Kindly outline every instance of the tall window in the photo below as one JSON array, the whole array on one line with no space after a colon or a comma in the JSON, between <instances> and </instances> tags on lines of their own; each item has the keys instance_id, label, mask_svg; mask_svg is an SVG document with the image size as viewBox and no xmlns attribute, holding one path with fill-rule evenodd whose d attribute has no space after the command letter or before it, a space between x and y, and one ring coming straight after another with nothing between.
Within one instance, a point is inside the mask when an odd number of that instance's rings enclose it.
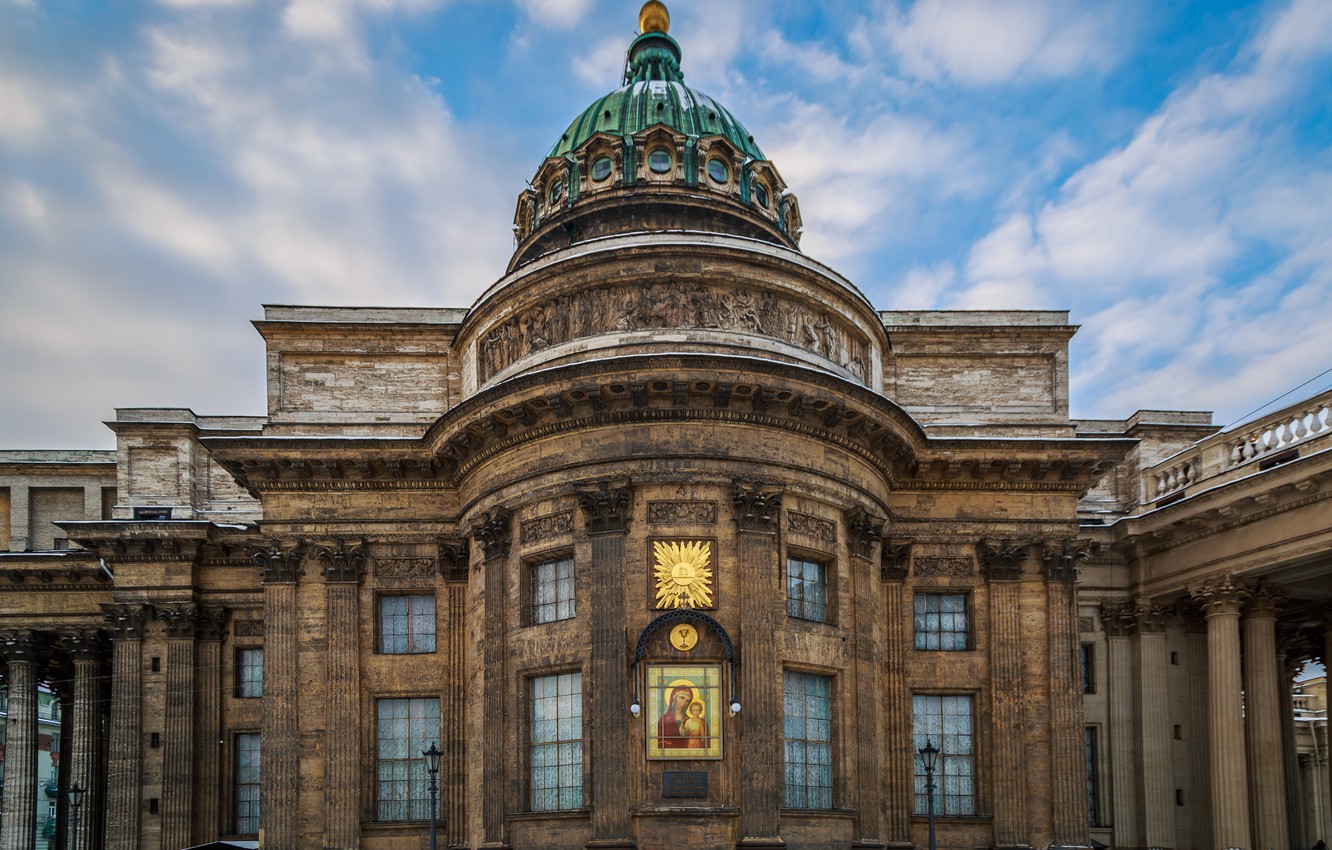
<instances>
[{"instance_id":1,"label":"tall window","mask_svg":"<svg viewBox=\"0 0 1332 850\"><path fill-rule=\"evenodd\" d=\"M1094 646L1089 644L1081 644L1080 649L1081 687L1083 694L1090 694L1095 692L1094 660Z\"/></svg>"},{"instance_id":2,"label":"tall window","mask_svg":"<svg viewBox=\"0 0 1332 850\"><path fill-rule=\"evenodd\" d=\"M536 811L550 811L580 809L584 807L584 759L581 672L538 677L531 679L532 697L532 711L530 748L531 810Z\"/></svg>"},{"instance_id":3,"label":"tall window","mask_svg":"<svg viewBox=\"0 0 1332 850\"><path fill-rule=\"evenodd\" d=\"M247 835L259 834L260 800L260 733L244 733L235 736L235 817L234 830L236 834Z\"/></svg>"},{"instance_id":4,"label":"tall window","mask_svg":"<svg viewBox=\"0 0 1332 850\"><path fill-rule=\"evenodd\" d=\"M967 598L965 594L935 594L917 593L914 598L914 647L919 650L959 651L968 649Z\"/></svg>"},{"instance_id":5,"label":"tall window","mask_svg":"<svg viewBox=\"0 0 1332 850\"><path fill-rule=\"evenodd\" d=\"M832 678L824 676L798 672L786 671L783 678L784 698L784 741L785 807L811 809L832 809Z\"/></svg>"},{"instance_id":6,"label":"tall window","mask_svg":"<svg viewBox=\"0 0 1332 850\"><path fill-rule=\"evenodd\" d=\"M789 558L787 569L787 600L788 614L793 617L821 622L828 622L828 595L826 566L822 563L796 558Z\"/></svg>"},{"instance_id":7,"label":"tall window","mask_svg":"<svg viewBox=\"0 0 1332 850\"><path fill-rule=\"evenodd\" d=\"M532 566L531 580L532 586L532 623L537 624L573 618L575 614L574 579L574 562L571 557L539 563Z\"/></svg>"},{"instance_id":8,"label":"tall window","mask_svg":"<svg viewBox=\"0 0 1332 850\"><path fill-rule=\"evenodd\" d=\"M383 821L429 820L430 815L428 777L421 754L440 739L440 713L439 700L434 698L377 699L378 740L377 759L377 819Z\"/></svg>"},{"instance_id":9,"label":"tall window","mask_svg":"<svg viewBox=\"0 0 1332 850\"><path fill-rule=\"evenodd\" d=\"M1097 731L1095 727L1086 727L1084 740L1087 782L1089 825L1094 827L1100 825L1100 815L1097 761Z\"/></svg>"},{"instance_id":10,"label":"tall window","mask_svg":"<svg viewBox=\"0 0 1332 850\"><path fill-rule=\"evenodd\" d=\"M263 648L242 648L237 651L236 674L236 696L243 698L257 698L263 695Z\"/></svg>"},{"instance_id":11,"label":"tall window","mask_svg":"<svg viewBox=\"0 0 1332 850\"><path fill-rule=\"evenodd\" d=\"M935 812L945 816L961 816L975 814L975 754L971 696L962 695L914 695L913 700L913 750L915 754L915 810L919 815L927 812L926 776L920 750L929 740L939 751L935 775Z\"/></svg>"},{"instance_id":12,"label":"tall window","mask_svg":"<svg viewBox=\"0 0 1332 850\"><path fill-rule=\"evenodd\" d=\"M380 653L389 654L404 654L433 653L436 649L435 620L435 597L431 595L415 596L379 596Z\"/></svg>"}]
</instances>

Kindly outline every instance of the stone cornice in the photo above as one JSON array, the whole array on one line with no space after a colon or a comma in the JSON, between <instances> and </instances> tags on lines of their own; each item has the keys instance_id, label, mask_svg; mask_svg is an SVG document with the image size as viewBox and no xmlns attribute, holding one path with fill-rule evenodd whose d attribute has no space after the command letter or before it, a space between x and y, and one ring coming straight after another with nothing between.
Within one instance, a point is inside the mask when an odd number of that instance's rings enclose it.
<instances>
[{"instance_id":1,"label":"stone cornice","mask_svg":"<svg viewBox=\"0 0 1332 850\"><path fill-rule=\"evenodd\" d=\"M1301 497L1282 501L1278 498L1256 510L1247 512L1234 504L1203 510L1192 516L1187 516L1150 530L1136 528L1146 524L1148 517L1131 518L1121 541L1125 544L1137 543L1143 555L1151 556L1160 554L1173 548L1195 542L1220 533L1243 527L1294 510L1319 503L1332 497L1332 489L1311 490ZM1183 505L1190 500L1169 506Z\"/></svg>"}]
</instances>

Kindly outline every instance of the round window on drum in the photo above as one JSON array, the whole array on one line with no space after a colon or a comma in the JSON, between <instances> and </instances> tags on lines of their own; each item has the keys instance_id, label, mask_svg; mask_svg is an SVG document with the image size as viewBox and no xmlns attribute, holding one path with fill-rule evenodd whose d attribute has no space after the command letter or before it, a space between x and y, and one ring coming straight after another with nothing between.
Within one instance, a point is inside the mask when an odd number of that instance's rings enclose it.
<instances>
[{"instance_id":1,"label":"round window on drum","mask_svg":"<svg viewBox=\"0 0 1332 850\"><path fill-rule=\"evenodd\" d=\"M593 180L598 182L606 180L611 175L613 168L613 164L611 158L607 156L602 156L594 161L591 167L591 176Z\"/></svg>"},{"instance_id":2,"label":"round window on drum","mask_svg":"<svg viewBox=\"0 0 1332 850\"><path fill-rule=\"evenodd\" d=\"M651 171L658 174L666 174L671 170L673 162L670 152L663 148L659 148L650 152L648 158L648 165Z\"/></svg>"},{"instance_id":3,"label":"round window on drum","mask_svg":"<svg viewBox=\"0 0 1332 850\"><path fill-rule=\"evenodd\" d=\"M769 207L770 199L768 190L765 184L756 180L753 185L754 191L754 196L760 206L765 208Z\"/></svg>"},{"instance_id":4,"label":"round window on drum","mask_svg":"<svg viewBox=\"0 0 1332 850\"><path fill-rule=\"evenodd\" d=\"M729 170L725 162L719 158L712 158L707 163L707 172L710 179L719 184L724 184L728 182L729 176Z\"/></svg>"},{"instance_id":5,"label":"round window on drum","mask_svg":"<svg viewBox=\"0 0 1332 850\"><path fill-rule=\"evenodd\" d=\"M563 180L557 180L550 186L549 197L549 201L552 206L558 204L564 196L564 184Z\"/></svg>"}]
</instances>

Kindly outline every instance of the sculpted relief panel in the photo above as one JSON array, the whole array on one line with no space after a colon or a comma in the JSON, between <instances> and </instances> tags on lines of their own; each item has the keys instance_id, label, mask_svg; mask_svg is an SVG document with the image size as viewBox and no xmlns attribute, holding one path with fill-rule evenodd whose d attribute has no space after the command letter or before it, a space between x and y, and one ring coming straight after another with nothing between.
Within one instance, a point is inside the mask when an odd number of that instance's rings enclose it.
<instances>
[{"instance_id":1,"label":"sculpted relief panel","mask_svg":"<svg viewBox=\"0 0 1332 850\"><path fill-rule=\"evenodd\" d=\"M869 351L866 339L830 312L820 311L773 293L702 284L682 283L656 283L645 286L607 286L565 295L526 309L493 329L479 342L478 357L483 383L522 357L561 343L611 333L656 329L712 329L765 336L795 345L844 367L862 384L867 380Z\"/></svg>"}]
</instances>

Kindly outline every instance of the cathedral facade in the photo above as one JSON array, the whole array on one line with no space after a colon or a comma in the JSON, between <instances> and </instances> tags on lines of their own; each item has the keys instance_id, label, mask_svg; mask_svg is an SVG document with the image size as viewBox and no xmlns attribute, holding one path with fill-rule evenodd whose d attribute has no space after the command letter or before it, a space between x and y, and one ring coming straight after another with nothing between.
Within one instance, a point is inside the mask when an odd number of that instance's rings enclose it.
<instances>
[{"instance_id":1,"label":"cathedral facade","mask_svg":"<svg viewBox=\"0 0 1332 850\"><path fill-rule=\"evenodd\" d=\"M1205 415L1145 411L1124 422L1073 421L1068 410L1068 315L1061 312L880 312L845 278L800 251L800 204L745 127L719 103L686 85L664 6L646 4L621 85L575 118L517 201L515 253L504 276L467 309L268 307L256 325L267 347L267 416L205 417L174 408L117 410L115 453L0 453L8 553L0 554L0 631L9 706L0 850L33 847L35 703L39 685L53 687L64 703L60 789L85 788L79 832L59 827L77 850L171 850L228 838L278 850L388 850L426 847L433 814L440 848L904 848L926 845L931 807L940 847L1304 848L1323 833L1294 801L1327 792L1327 766L1297 761L1288 672L1323 651L1322 606L1332 597L1327 398L1221 435Z\"/></svg>"}]
</instances>

